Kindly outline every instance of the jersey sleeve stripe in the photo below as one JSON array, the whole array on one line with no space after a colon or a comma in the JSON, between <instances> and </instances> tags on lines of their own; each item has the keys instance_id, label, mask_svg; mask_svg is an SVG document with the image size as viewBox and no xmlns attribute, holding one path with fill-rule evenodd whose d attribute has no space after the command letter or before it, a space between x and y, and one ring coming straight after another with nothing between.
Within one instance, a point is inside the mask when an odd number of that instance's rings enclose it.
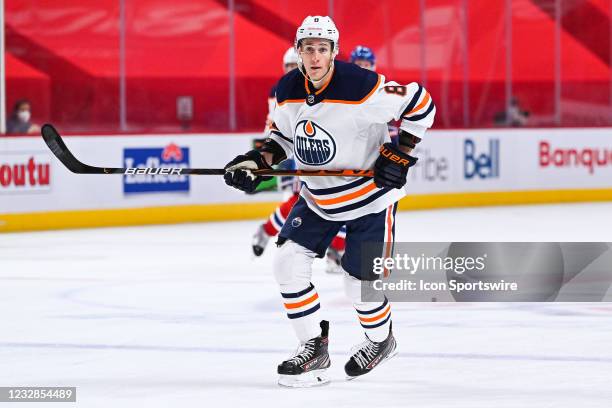
<instances>
[{"instance_id":1,"label":"jersey sleeve stripe","mask_svg":"<svg viewBox=\"0 0 612 408\"><path fill-rule=\"evenodd\" d=\"M426 90L425 95L422 101L419 105L415 107L405 115L410 115L415 113L424 108L431 99L430 95Z\"/></svg>"},{"instance_id":2,"label":"jersey sleeve stripe","mask_svg":"<svg viewBox=\"0 0 612 408\"><path fill-rule=\"evenodd\" d=\"M424 113L417 115L415 115L411 117L406 117L403 119L410 121L418 121L426 117L431 113L435 106L435 105L432 100L429 107Z\"/></svg>"},{"instance_id":3,"label":"jersey sleeve stripe","mask_svg":"<svg viewBox=\"0 0 612 408\"><path fill-rule=\"evenodd\" d=\"M407 112L411 112L417 103L420 98L423 88L419 83L417 91L413 97L410 102L404 110L401 116L408 114Z\"/></svg>"}]
</instances>

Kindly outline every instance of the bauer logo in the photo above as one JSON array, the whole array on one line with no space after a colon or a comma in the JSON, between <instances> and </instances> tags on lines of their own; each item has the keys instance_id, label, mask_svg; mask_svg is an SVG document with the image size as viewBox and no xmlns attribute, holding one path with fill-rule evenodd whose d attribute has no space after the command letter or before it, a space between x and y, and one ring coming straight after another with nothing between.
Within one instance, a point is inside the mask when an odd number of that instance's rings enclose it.
<instances>
[{"instance_id":1,"label":"bauer logo","mask_svg":"<svg viewBox=\"0 0 612 408\"><path fill-rule=\"evenodd\" d=\"M46 192L50 191L51 180L50 169L51 171L50 156L46 153L10 152L5 152L0 155L0 193L18 193Z\"/></svg>"},{"instance_id":2,"label":"bauer logo","mask_svg":"<svg viewBox=\"0 0 612 408\"><path fill-rule=\"evenodd\" d=\"M189 168L189 148L185 147L180 147L172 142L168 146L161 148L128 148L124 149L124 167L141 169L152 168L168 169L166 170L161 170L155 174L139 174L139 170L132 174L124 175L124 193L128 194L141 193L172 192L190 192L189 176L178 174L170 169L183 168Z\"/></svg>"},{"instance_id":3,"label":"bauer logo","mask_svg":"<svg viewBox=\"0 0 612 408\"><path fill-rule=\"evenodd\" d=\"M334 140L328 132L315 123L309 120L303 120L297 123L295 133L295 139L294 147L295 157L301 162L308 165L317 166L324 165L332 161L336 153L336 145Z\"/></svg>"},{"instance_id":4,"label":"bauer logo","mask_svg":"<svg viewBox=\"0 0 612 408\"><path fill-rule=\"evenodd\" d=\"M471 139L464 140L464 178L471 179L476 176L482 179L495 178L499 178L500 174L499 168L500 164L500 143L499 139L492 139L488 140L488 146L482 142L478 143Z\"/></svg>"}]
</instances>

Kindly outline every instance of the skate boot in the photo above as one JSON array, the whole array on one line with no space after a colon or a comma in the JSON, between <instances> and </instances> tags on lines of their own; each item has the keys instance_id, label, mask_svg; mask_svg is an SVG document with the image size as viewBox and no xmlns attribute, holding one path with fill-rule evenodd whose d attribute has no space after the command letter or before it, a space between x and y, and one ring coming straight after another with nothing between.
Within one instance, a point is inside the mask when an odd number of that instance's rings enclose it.
<instances>
[{"instance_id":1,"label":"skate boot","mask_svg":"<svg viewBox=\"0 0 612 408\"><path fill-rule=\"evenodd\" d=\"M370 372L374 368L397 354L396 347L396 342L390 325L389 335L383 342L373 342L366 336L366 341L359 346L357 350L345 365L345 371L349 380Z\"/></svg>"},{"instance_id":2,"label":"skate boot","mask_svg":"<svg viewBox=\"0 0 612 408\"><path fill-rule=\"evenodd\" d=\"M326 272L332 274L338 274L343 272L341 265L341 259L344 251L340 251L331 247L329 247L326 254Z\"/></svg>"},{"instance_id":3,"label":"skate boot","mask_svg":"<svg viewBox=\"0 0 612 408\"><path fill-rule=\"evenodd\" d=\"M264 229L263 225L260 225L257 230L252 239L252 248L254 255L258 257L262 255L268 242L270 237Z\"/></svg>"},{"instance_id":4,"label":"skate boot","mask_svg":"<svg viewBox=\"0 0 612 408\"><path fill-rule=\"evenodd\" d=\"M326 369L330 366L330 360L328 350L328 339L329 321L322 320L320 324L322 330L321 335L309 340L304 344L299 347L295 356L281 363L278 367L279 380L278 384L282 386L291 387L309 387L321 385L328 383L329 379L325 374Z\"/></svg>"}]
</instances>

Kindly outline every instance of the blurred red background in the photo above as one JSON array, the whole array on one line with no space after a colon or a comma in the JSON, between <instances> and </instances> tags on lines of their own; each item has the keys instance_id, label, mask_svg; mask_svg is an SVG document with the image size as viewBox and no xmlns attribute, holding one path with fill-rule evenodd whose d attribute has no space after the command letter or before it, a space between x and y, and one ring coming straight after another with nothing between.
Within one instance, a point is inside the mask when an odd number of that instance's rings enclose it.
<instances>
[{"instance_id":1,"label":"blurred red background","mask_svg":"<svg viewBox=\"0 0 612 408\"><path fill-rule=\"evenodd\" d=\"M234 63L236 129L240 131L262 130L266 117L268 91L282 73L282 55L292 43L295 30L305 15L332 14L340 31L341 60L359 43L372 47L377 54L379 71L397 82L421 81L435 97L438 110L436 128L491 127L496 113L505 110L509 80L512 93L530 113L530 126L597 126L612 125L610 51L610 0L563 1L557 26L555 0L512 0L509 15L506 1L474 0L381 1L369 0L312 0L308 3L280 0L236 0L232 20L228 2L211 0L131 0L125 2L126 131L180 131L176 102L178 96L192 96L194 113L190 131L231 131L230 88L232 58ZM7 92L8 109L19 98L31 99L35 122L51 121L67 131L114 132L119 131L120 9L118 0L18 0L6 0ZM511 44L511 64L507 64L507 49Z\"/></svg>"}]
</instances>

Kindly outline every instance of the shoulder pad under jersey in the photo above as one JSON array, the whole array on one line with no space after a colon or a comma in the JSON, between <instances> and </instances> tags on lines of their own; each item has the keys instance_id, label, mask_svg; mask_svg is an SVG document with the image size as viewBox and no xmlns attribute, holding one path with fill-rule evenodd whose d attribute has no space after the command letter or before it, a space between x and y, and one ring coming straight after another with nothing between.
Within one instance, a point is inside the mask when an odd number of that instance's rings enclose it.
<instances>
[{"instance_id":1,"label":"shoulder pad under jersey","mask_svg":"<svg viewBox=\"0 0 612 408\"><path fill-rule=\"evenodd\" d=\"M277 103L280 104L288 100L305 100L307 95L304 86L304 77L298 69L294 69L282 77L279 81L276 87L276 95Z\"/></svg>"},{"instance_id":2,"label":"shoulder pad under jersey","mask_svg":"<svg viewBox=\"0 0 612 408\"><path fill-rule=\"evenodd\" d=\"M336 71L325 96L325 100L343 102L362 102L376 90L379 84L380 77L376 72L362 68L355 64L339 61L335 61L335 68Z\"/></svg>"}]
</instances>

